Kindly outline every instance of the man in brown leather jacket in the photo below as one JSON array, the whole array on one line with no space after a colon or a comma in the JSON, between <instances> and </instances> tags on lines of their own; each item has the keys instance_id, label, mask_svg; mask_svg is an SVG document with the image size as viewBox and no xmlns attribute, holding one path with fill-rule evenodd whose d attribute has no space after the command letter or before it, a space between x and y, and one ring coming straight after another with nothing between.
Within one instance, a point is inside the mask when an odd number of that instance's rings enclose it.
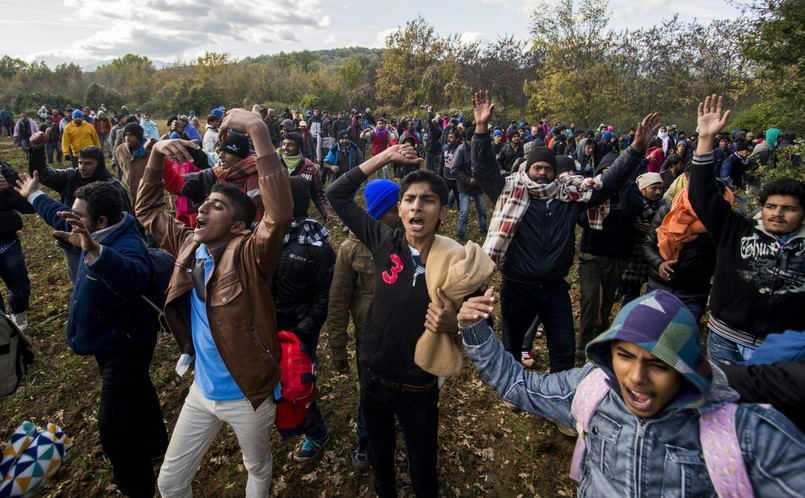
<instances>
[{"instance_id":1,"label":"man in brown leather jacket","mask_svg":"<svg viewBox=\"0 0 805 498\"><path fill-rule=\"evenodd\" d=\"M248 229L255 215L255 207L248 195L232 185L218 184L199 208L197 225L194 230L164 213L161 174L165 155L174 162L190 157L188 148L199 148L192 142L179 139L158 142L153 149L138 192L136 210L138 218L162 249L177 257L167 294L165 314L182 354L177 372L194 360L195 378L176 424L158 479L159 489L163 496L190 496L192 479L200 462L223 423L230 424L238 438L248 475L246 496L267 496L271 482L272 462L269 437L276 411L271 395L279 380L276 312L271 297L272 278L282 249L282 240L289 227L293 208L287 172L281 164L266 127L258 114L237 108L229 112L220 127L222 140L230 129L236 129L250 136L255 146L259 185L265 211L262 221L253 233Z\"/></svg>"}]
</instances>

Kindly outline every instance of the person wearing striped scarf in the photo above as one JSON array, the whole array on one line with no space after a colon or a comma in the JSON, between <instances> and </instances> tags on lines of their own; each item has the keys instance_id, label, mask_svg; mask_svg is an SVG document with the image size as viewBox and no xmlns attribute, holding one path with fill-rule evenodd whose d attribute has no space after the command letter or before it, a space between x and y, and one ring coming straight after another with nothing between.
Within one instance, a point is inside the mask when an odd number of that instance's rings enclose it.
<instances>
[{"instance_id":1,"label":"person wearing striped scarf","mask_svg":"<svg viewBox=\"0 0 805 498\"><path fill-rule=\"evenodd\" d=\"M500 288L504 346L519 362L524 333L538 315L545 328L552 373L574 367L575 335L567 276L574 258L575 224L579 214L601 204L614 195L639 165L647 143L659 121L656 113L647 115L639 125L633 143L600 178L601 187L580 192L574 182L562 182L557 177L557 159L552 151L544 147L533 147L521 171L504 178L495 162L488 126L494 106L487 91L476 93L473 100L476 128L472 141L472 176L497 205L484 247L503 275ZM598 222L602 211L592 217Z\"/></svg>"}]
</instances>

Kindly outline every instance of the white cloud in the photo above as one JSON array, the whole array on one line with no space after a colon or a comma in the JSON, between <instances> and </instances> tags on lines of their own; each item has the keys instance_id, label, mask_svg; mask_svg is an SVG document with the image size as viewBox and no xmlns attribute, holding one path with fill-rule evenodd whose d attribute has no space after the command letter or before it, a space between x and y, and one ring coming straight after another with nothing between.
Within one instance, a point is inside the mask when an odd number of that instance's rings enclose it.
<instances>
[{"instance_id":1,"label":"white cloud","mask_svg":"<svg viewBox=\"0 0 805 498\"><path fill-rule=\"evenodd\" d=\"M386 38L393 33L399 29L399 27L392 27L394 28L389 28L382 30L378 32L374 43L371 48L385 48L386 42Z\"/></svg>"}]
</instances>

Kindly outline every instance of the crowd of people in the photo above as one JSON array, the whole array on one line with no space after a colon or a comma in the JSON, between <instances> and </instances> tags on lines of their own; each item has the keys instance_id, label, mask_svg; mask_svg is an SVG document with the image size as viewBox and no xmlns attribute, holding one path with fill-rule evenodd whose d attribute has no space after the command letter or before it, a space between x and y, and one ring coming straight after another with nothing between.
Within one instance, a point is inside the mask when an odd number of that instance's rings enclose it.
<instances>
[{"instance_id":1,"label":"crowd of people","mask_svg":"<svg viewBox=\"0 0 805 498\"><path fill-rule=\"evenodd\" d=\"M190 496L197 468L224 422L233 429L243 454L247 496L268 496L273 466L270 438L280 386L278 331L294 333L317 366L320 332L326 324L334 368L348 374L349 323L353 324L356 368L361 387L352 460L356 470L372 470L378 496L397 496L395 449L398 423L406 448L411 485L416 496L438 495L439 390L462 362L455 344L459 336L480 375L510 406L553 420L562 433L579 437L571 474L579 483L579 496L662 494L797 496L805 483L805 408L802 334L805 324L805 183L788 178L762 184L756 168L772 169L780 156L801 164L788 148L795 137L778 129L724 131L729 117L720 96L707 96L697 109L697 131L688 134L651 113L621 137L605 123L590 131L556 122L493 124L494 105L488 92L478 91L472 100L473 116L442 116L428 106L423 114L392 119L353 109L331 115L327 110L211 109L203 125L194 112L168 117L163 135L148 113L83 108L25 113L8 132L27 155L27 175L4 165L0 188L2 276L8 290L9 313L21 328L26 327L30 286L18 234L24 214L37 213L53 230L74 287L66 330L68 344L76 354L95 356L103 383L98 420L102 447L111 462L117 488L127 496ZM148 369L162 324L172 332L178 346L177 375L193 369L193 381L178 418L166 428ZM315 399L296 433L303 436L293 458L301 463L318 457L331 440L330 429ZM176 258L166 291L159 289L155 250ZM547 373L535 372L534 340L545 337L548 353ZM328 242L329 230L338 224L350 235L337 249ZM469 238L470 200L475 206L480 246ZM444 236L443 222L458 208L457 232ZM580 315L576 326L570 291L578 283ZM705 316L706 352L699 348L700 322ZM497 306L500 314L500 342L490 317ZM501 273L498 293L488 285L494 271ZM58 201L41 191L40 183L58 193ZM760 208L748 213L746 201L755 198ZM312 201L320 219L309 216ZM568 279L577 264L577 283Z\"/></svg>"}]
</instances>

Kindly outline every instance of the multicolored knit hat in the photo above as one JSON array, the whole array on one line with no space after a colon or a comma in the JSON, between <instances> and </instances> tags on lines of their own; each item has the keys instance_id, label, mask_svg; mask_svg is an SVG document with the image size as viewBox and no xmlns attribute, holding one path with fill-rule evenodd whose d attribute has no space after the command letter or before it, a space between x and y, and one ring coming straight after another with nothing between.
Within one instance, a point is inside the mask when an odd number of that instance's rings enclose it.
<instances>
[{"instance_id":1,"label":"multicolored knit hat","mask_svg":"<svg viewBox=\"0 0 805 498\"><path fill-rule=\"evenodd\" d=\"M608 330L597 337L587 345L586 351L589 361L603 369L607 374L611 385L619 392L612 364L612 341L621 340L636 344L652 354L676 370L688 381L683 386L678 395L668 407L672 408L685 407L694 408L703 404L705 396L710 391L713 376L710 364L699 348L698 324L689 310L679 299L670 293L662 290L658 290L647 294L629 303L623 307Z\"/></svg>"}]
</instances>

